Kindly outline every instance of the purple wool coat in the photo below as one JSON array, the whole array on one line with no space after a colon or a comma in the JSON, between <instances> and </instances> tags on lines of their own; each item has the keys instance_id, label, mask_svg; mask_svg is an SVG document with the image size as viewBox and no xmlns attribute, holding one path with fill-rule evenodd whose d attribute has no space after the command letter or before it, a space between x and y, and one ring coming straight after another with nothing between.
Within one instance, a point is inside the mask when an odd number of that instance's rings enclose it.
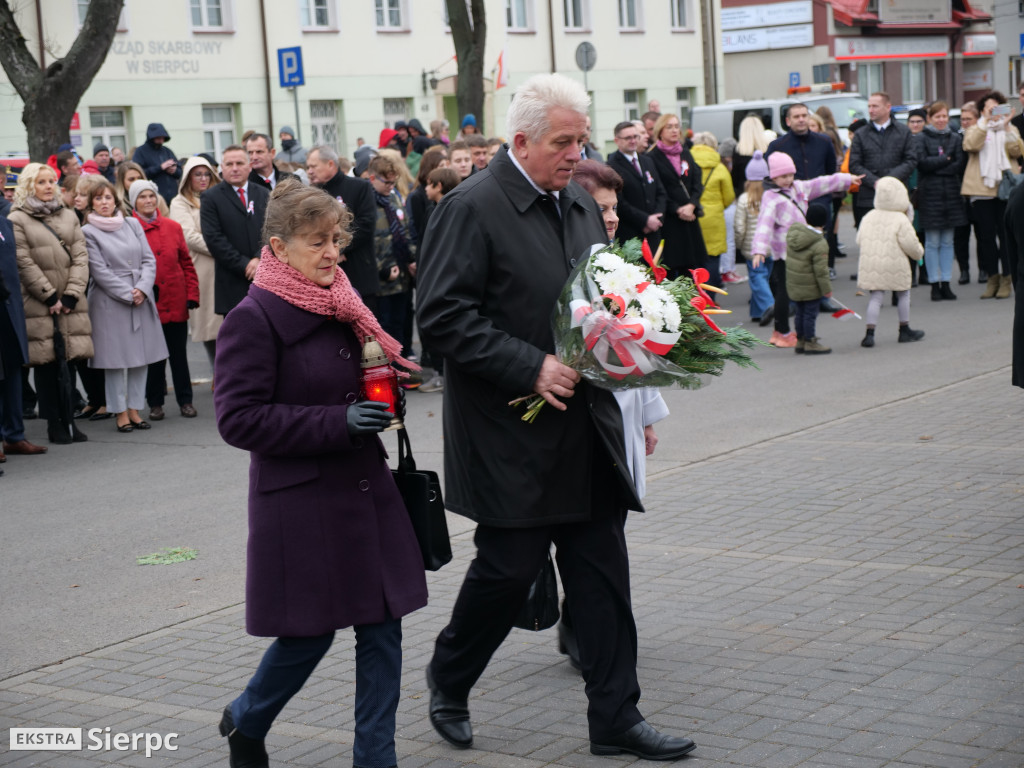
<instances>
[{"instance_id":1,"label":"purple wool coat","mask_svg":"<svg viewBox=\"0 0 1024 768\"><path fill-rule=\"evenodd\" d=\"M254 285L246 298L227 315L217 338L215 407L219 431L228 444L250 452L246 606L247 632L257 636L316 636L349 626L382 622L388 616L399 618L427 604L427 593L423 562L409 518L386 461L387 455L378 436L348 436L346 409L358 399L361 347L349 325L298 308Z\"/></svg>"}]
</instances>

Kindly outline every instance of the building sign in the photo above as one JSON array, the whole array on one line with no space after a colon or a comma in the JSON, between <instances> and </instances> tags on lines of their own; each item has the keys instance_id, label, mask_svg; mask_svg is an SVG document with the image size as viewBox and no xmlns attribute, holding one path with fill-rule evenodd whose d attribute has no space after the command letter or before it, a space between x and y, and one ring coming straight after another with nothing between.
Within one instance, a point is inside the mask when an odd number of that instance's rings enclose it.
<instances>
[{"instance_id":1,"label":"building sign","mask_svg":"<svg viewBox=\"0 0 1024 768\"><path fill-rule=\"evenodd\" d=\"M222 40L141 40L115 39L111 45L107 62L123 61L128 75L165 75L181 77L203 73L216 73L221 54Z\"/></svg>"},{"instance_id":2,"label":"building sign","mask_svg":"<svg viewBox=\"0 0 1024 768\"><path fill-rule=\"evenodd\" d=\"M993 70L989 69L978 71L964 71L962 79L962 85L965 90L992 90L994 81Z\"/></svg>"},{"instance_id":3,"label":"building sign","mask_svg":"<svg viewBox=\"0 0 1024 768\"><path fill-rule=\"evenodd\" d=\"M878 15L880 23L911 24L949 23L951 19L951 0L878 0Z\"/></svg>"},{"instance_id":4,"label":"building sign","mask_svg":"<svg viewBox=\"0 0 1024 768\"><path fill-rule=\"evenodd\" d=\"M942 36L922 36L920 37L843 37L834 39L834 58L838 61L892 59L934 58L949 55L949 38Z\"/></svg>"},{"instance_id":5,"label":"building sign","mask_svg":"<svg viewBox=\"0 0 1024 768\"><path fill-rule=\"evenodd\" d=\"M996 35L992 34L973 34L964 36L962 42L962 51L964 56L994 56L996 52Z\"/></svg>"},{"instance_id":6,"label":"building sign","mask_svg":"<svg viewBox=\"0 0 1024 768\"><path fill-rule=\"evenodd\" d=\"M812 0L793 0L789 2L733 7L722 7L721 12L721 29L726 30L744 29L779 25L792 25L813 22Z\"/></svg>"},{"instance_id":7,"label":"building sign","mask_svg":"<svg viewBox=\"0 0 1024 768\"><path fill-rule=\"evenodd\" d=\"M722 33L722 47L723 53L732 53L813 46L813 24L799 24L797 25L738 30Z\"/></svg>"},{"instance_id":8,"label":"building sign","mask_svg":"<svg viewBox=\"0 0 1024 768\"><path fill-rule=\"evenodd\" d=\"M78 112L74 112L72 116L69 129L72 131L76 131L81 130L80 123L80 116Z\"/></svg>"}]
</instances>

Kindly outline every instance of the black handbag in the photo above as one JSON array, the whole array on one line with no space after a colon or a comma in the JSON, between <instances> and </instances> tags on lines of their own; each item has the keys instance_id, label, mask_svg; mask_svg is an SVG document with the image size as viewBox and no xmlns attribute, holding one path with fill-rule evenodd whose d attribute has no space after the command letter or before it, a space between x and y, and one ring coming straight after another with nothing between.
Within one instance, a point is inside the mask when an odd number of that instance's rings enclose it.
<instances>
[{"instance_id":1,"label":"black handbag","mask_svg":"<svg viewBox=\"0 0 1024 768\"><path fill-rule=\"evenodd\" d=\"M533 631L539 631L549 628L557 623L560 617L558 598L558 589L554 565L549 551L538 575L531 587L525 604L514 622L514 626Z\"/></svg>"},{"instance_id":2,"label":"black handbag","mask_svg":"<svg viewBox=\"0 0 1024 768\"><path fill-rule=\"evenodd\" d=\"M407 509L421 552L425 570L436 571L453 559L447 526L440 482L436 472L423 470L417 470L407 431L402 428L397 431L399 451L398 469L392 470L393 477Z\"/></svg>"}]
</instances>

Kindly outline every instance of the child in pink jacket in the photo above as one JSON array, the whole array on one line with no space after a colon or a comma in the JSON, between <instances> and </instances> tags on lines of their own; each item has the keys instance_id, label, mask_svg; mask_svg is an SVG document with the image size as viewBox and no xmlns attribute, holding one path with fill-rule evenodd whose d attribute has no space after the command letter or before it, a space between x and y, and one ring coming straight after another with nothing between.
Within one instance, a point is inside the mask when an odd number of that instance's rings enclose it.
<instances>
[{"instance_id":1,"label":"child in pink jacket","mask_svg":"<svg viewBox=\"0 0 1024 768\"><path fill-rule=\"evenodd\" d=\"M796 346L796 334L789 329L789 298L786 289L785 267L786 235L793 223L804 223L809 201L830 193L847 190L856 177L846 173L837 173L808 180L795 180L796 167L792 158L786 153L777 151L768 156L769 180L764 181L764 192L752 247L752 266L757 267L769 257L773 260L771 279L775 299L774 330L769 343L777 347L791 348Z\"/></svg>"}]
</instances>

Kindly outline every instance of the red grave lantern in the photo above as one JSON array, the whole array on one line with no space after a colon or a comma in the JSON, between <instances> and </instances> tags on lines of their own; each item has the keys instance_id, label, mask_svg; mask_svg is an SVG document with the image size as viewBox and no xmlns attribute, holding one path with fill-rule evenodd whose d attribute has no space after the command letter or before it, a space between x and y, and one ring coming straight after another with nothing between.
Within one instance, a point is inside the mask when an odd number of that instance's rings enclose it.
<instances>
[{"instance_id":1,"label":"red grave lantern","mask_svg":"<svg viewBox=\"0 0 1024 768\"><path fill-rule=\"evenodd\" d=\"M385 431L401 428L404 424L398 414L398 405L400 398L397 373L388 359L379 343L372 335L367 336L363 345L361 364L362 371L361 384L361 398L370 401L386 403L393 419Z\"/></svg>"}]
</instances>

